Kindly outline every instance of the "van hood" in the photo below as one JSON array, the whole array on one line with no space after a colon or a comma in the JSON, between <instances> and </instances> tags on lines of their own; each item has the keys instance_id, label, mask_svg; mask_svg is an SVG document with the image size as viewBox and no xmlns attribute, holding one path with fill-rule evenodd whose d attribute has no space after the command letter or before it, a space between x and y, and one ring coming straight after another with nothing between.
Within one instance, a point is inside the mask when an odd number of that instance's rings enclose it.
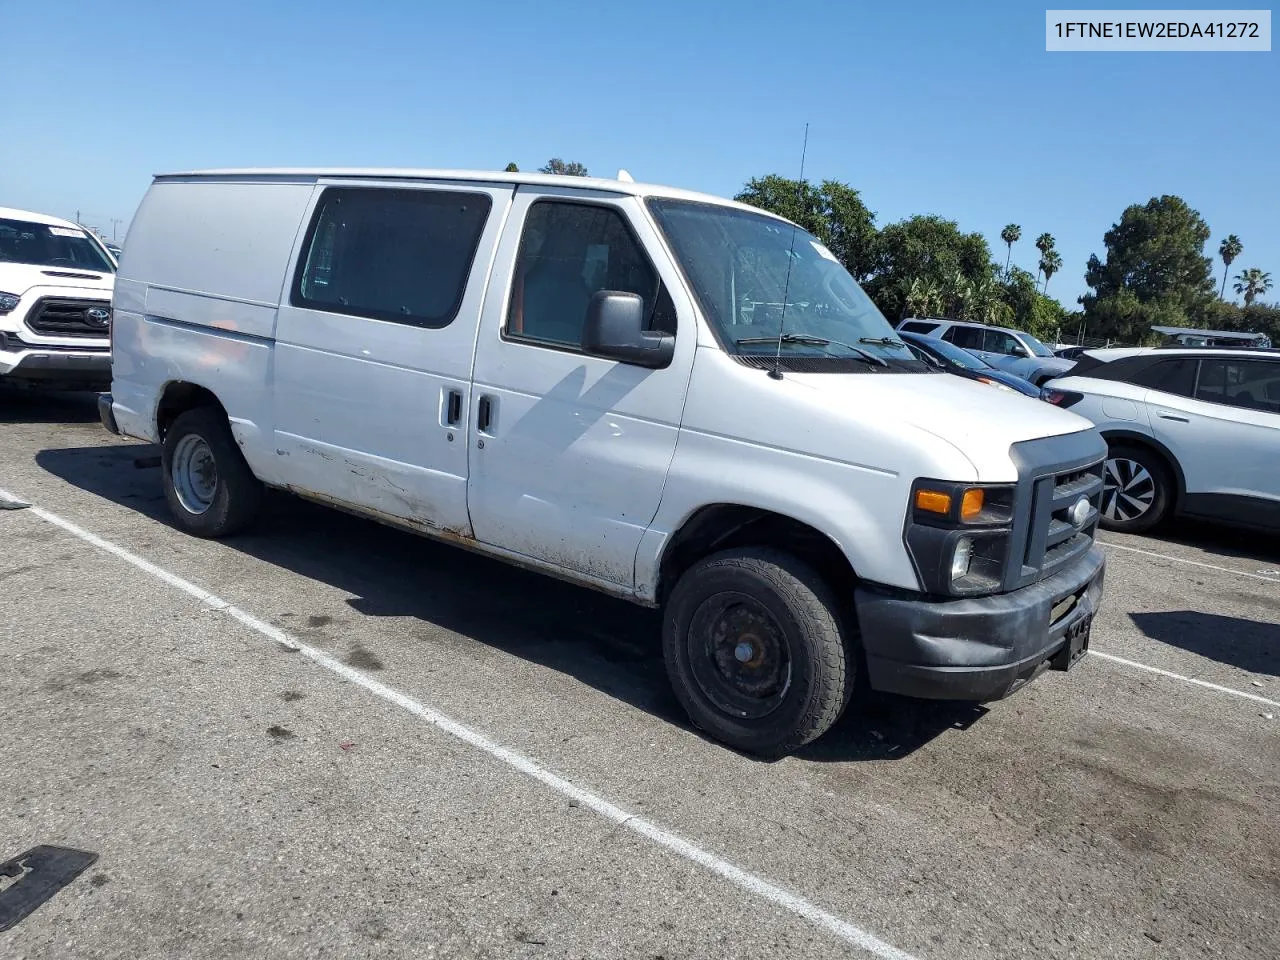
<instances>
[{"instance_id":1,"label":"van hood","mask_svg":"<svg viewBox=\"0 0 1280 960\"><path fill-rule=\"evenodd\" d=\"M114 284L114 274L55 265L38 265L0 261L0 291L13 294L21 297L34 287L70 287L81 291L98 290L110 294Z\"/></svg>"},{"instance_id":2,"label":"van hood","mask_svg":"<svg viewBox=\"0 0 1280 960\"><path fill-rule=\"evenodd\" d=\"M853 374L785 373L785 378L806 389L825 394L827 404L852 418L865 418L869 414L883 420L899 420L947 441L973 464L982 482L1008 482L1017 477L1009 451L1010 445L1023 441L1095 429L1091 421L1037 399L992 388L988 385L943 373L865 373Z\"/></svg>"}]
</instances>

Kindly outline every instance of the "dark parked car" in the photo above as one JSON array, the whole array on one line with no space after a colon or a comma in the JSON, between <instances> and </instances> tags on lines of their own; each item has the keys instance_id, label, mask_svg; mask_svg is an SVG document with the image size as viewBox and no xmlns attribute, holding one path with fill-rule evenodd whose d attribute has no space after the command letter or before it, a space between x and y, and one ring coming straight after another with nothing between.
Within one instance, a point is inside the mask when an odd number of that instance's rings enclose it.
<instances>
[{"instance_id":1,"label":"dark parked car","mask_svg":"<svg viewBox=\"0 0 1280 960\"><path fill-rule=\"evenodd\" d=\"M898 335L920 360L953 374L1001 388L1018 392L1030 397L1039 398L1040 389L1023 378L997 369L976 355L941 339L898 330Z\"/></svg>"}]
</instances>

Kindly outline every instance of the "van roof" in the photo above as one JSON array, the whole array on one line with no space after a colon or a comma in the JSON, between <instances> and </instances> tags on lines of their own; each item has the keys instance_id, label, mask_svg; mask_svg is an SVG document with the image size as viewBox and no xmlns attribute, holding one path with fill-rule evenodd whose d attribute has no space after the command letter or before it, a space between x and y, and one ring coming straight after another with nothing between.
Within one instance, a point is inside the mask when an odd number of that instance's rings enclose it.
<instances>
[{"instance_id":1,"label":"van roof","mask_svg":"<svg viewBox=\"0 0 1280 960\"><path fill-rule=\"evenodd\" d=\"M71 221L45 214L0 206L0 218L22 220L46 225L70 228L84 231L84 228Z\"/></svg>"},{"instance_id":2,"label":"van roof","mask_svg":"<svg viewBox=\"0 0 1280 960\"><path fill-rule=\"evenodd\" d=\"M768 211L718 196L659 185L604 178L501 171L404 168L245 168L215 169L155 174L156 181L204 179L244 180L261 179L299 180L336 179L409 180L499 183L536 186L573 187L584 190L642 197L655 196L709 203L765 215L789 223L786 219Z\"/></svg>"}]
</instances>

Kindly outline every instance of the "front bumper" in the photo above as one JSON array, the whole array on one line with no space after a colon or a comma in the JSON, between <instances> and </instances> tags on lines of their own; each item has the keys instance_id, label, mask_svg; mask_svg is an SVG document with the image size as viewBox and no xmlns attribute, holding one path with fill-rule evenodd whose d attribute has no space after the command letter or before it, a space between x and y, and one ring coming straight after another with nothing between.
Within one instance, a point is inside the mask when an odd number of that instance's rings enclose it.
<instances>
[{"instance_id":1,"label":"front bumper","mask_svg":"<svg viewBox=\"0 0 1280 960\"><path fill-rule=\"evenodd\" d=\"M866 657L869 683L873 689L921 698L985 701L1006 697L1050 667L1068 670L1083 652L1078 645L1087 642L1087 630L1102 598L1106 560L1097 544L1067 568L1039 582L1011 592L981 598L947 599L870 586L856 588L855 594L860 631Z\"/></svg>"},{"instance_id":2,"label":"front bumper","mask_svg":"<svg viewBox=\"0 0 1280 960\"><path fill-rule=\"evenodd\" d=\"M111 380L111 357L109 349L42 347L38 345L24 345L21 350L0 350L0 376L13 381L25 381L34 384L71 384L82 386L107 387Z\"/></svg>"}]
</instances>

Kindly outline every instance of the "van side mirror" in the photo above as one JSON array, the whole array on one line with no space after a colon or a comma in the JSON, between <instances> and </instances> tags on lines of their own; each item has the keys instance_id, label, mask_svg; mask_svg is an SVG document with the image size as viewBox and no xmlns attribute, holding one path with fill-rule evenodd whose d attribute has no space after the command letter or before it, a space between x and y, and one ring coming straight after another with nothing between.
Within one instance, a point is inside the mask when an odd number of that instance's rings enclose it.
<instances>
[{"instance_id":1,"label":"van side mirror","mask_svg":"<svg viewBox=\"0 0 1280 960\"><path fill-rule=\"evenodd\" d=\"M633 293L603 290L594 294L589 303L581 340L581 348L585 354L650 368L661 368L669 365L674 357L675 337L668 333L644 330L644 303L641 297Z\"/></svg>"}]
</instances>

